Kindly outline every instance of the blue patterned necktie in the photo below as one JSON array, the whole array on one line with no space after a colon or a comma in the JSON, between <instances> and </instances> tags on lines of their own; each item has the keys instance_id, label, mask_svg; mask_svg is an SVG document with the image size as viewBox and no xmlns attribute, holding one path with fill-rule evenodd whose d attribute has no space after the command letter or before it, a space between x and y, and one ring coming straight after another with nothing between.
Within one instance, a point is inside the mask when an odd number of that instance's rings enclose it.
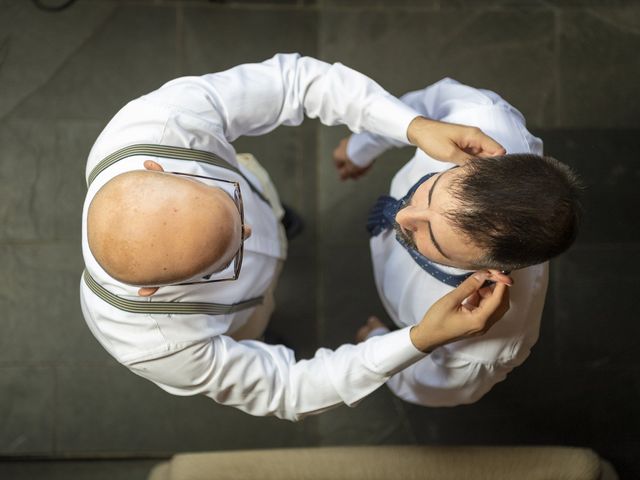
<instances>
[{"instance_id":1,"label":"blue patterned necktie","mask_svg":"<svg viewBox=\"0 0 640 480\"><path fill-rule=\"evenodd\" d=\"M404 207L410 200L416 190L435 173L431 173L424 176L414 185L411 188L405 196L399 200L387 195L380 196L371 210L367 222L367 229L371 237L376 236L387 230L394 230L396 223L395 218L400 209ZM467 278L472 274L470 273L456 275L446 273L436 266L436 264L427 258L410 245L397 234L396 239L407 251L418 265L426 272L437 280L455 288Z\"/></svg>"}]
</instances>

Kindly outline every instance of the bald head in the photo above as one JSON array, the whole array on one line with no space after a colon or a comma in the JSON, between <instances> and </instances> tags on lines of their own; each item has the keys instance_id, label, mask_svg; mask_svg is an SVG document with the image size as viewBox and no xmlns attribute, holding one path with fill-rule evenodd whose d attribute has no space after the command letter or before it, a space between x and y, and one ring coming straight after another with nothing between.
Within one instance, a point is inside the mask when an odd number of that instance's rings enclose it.
<instances>
[{"instance_id":1,"label":"bald head","mask_svg":"<svg viewBox=\"0 0 640 480\"><path fill-rule=\"evenodd\" d=\"M89 207L87 223L89 247L96 260L107 273L123 283L142 286L154 286L181 282L198 275L206 275L222 268L231 260L239 248L241 240L239 215L233 200L221 189L209 186L192 179L157 171L140 170L125 173L115 177L105 184L95 195Z\"/></svg>"}]
</instances>

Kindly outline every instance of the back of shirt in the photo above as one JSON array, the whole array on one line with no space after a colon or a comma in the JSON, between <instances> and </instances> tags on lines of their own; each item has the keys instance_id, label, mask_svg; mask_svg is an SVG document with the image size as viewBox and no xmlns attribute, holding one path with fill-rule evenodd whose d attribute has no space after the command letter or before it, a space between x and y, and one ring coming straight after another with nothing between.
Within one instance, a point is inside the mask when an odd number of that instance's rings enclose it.
<instances>
[{"instance_id":1,"label":"back of shirt","mask_svg":"<svg viewBox=\"0 0 640 480\"><path fill-rule=\"evenodd\" d=\"M504 379L510 370L524 361L538 338L539 327L548 280L548 264L544 263L513 272L514 286L510 289L511 308L504 318L482 337L452 343L439 348L426 358L393 377L388 384L397 395L410 402L431 406L449 406L476 401L496 383ZM542 154L542 141L527 131L523 115L495 93L470 87L451 79L446 78L423 90L407 93L402 100L428 118L477 127L503 145L508 153L525 153ZM418 323L428 308L453 288L432 277L420 268L396 239L392 230L371 238L370 245L376 284L381 299L390 317L400 328ZM391 182L390 195L396 198L402 198L412 186L426 174L446 170L454 165L433 159L417 149L413 158L398 171ZM348 151L363 164L386 149L399 144L383 138L366 134L352 136ZM453 274L461 274L467 271L441 265L440 270Z\"/></svg>"}]
</instances>

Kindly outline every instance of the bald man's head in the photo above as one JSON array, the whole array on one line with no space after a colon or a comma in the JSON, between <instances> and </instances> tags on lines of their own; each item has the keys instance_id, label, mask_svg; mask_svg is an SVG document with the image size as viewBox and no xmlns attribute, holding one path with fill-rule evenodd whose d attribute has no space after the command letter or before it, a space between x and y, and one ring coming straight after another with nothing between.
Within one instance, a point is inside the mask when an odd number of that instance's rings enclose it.
<instances>
[{"instance_id":1,"label":"bald man's head","mask_svg":"<svg viewBox=\"0 0 640 480\"><path fill-rule=\"evenodd\" d=\"M107 273L123 283L149 287L177 283L214 272L224 267L231 261L238 250L242 241L240 217L234 202L226 192L192 179L158 171L140 170L118 175L105 184L95 195L89 207L87 225L89 246L94 257Z\"/></svg>"}]
</instances>

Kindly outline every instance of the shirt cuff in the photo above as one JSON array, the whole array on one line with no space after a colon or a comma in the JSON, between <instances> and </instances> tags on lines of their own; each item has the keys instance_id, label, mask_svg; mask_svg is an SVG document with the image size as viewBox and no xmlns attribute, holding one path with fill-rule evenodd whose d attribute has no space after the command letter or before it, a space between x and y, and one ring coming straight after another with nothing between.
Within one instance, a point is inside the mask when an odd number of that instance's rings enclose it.
<instances>
[{"instance_id":1,"label":"shirt cuff","mask_svg":"<svg viewBox=\"0 0 640 480\"><path fill-rule=\"evenodd\" d=\"M348 141L346 152L349 159L357 166L364 168L372 164L375 158L385 150L385 147L380 145L380 142L376 142L372 135L367 132L363 132L358 134L352 134Z\"/></svg>"},{"instance_id":2,"label":"shirt cuff","mask_svg":"<svg viewBox=\"0 0 640 480\"><path fill-rule=\"evenodd\" d=\"M404 144L409 145L410 143L407 136L408 127L412 120L421 115L420 114L394 97L389 94L385 94L371 103L367 111L367 115L366 130L376 134L396 140Z\"/></svg>"},{"instance_id":3,"label":"shirt cuff","mask_svg":"<svg viewBox=\"0 0 640 480\"><path fill-rule=\"evenodd\" d=\"M383 335L373 336L367 340L370 356L370 360L380 374L389 377L418 361L427 355L415 347L410 338L410 331L412 327L405 327L405 328Z\"/></svg>"},{"instance_id":4,"label":"shirt cuff","mask_svg":"<svg viewBox=\"0 0 640 480\"><path fill-rule=\"evenodd\" d=\"M369 332L366 338L367 339L377 336L384 335L390 332L390 330L386 327L377 327Z\"/></svg>"}]
</instances>

